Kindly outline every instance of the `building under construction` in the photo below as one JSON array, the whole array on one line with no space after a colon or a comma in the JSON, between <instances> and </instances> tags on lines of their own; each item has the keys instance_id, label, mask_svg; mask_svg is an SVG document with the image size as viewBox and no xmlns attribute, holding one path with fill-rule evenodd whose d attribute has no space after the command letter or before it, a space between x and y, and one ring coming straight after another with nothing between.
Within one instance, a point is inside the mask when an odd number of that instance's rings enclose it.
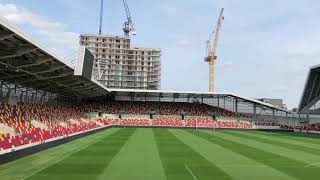
<instances>
[{"instance_id":1,"label":"building under construction","mask_svg":"<svg viewBox=\"0 0 320 180\"><path fill-rule=\"evenodd\" d=\"M80 36L80 44L85 46L93 53L94 57L93 77L101 83L109 88L124 89L160 89L161 63L160 59L161 53L161 49L145 48L131 48L130 43L130 38L126 36L121 37L117 36L96 35L90 34L85 34Z\"/></svg>"}]
</instances>

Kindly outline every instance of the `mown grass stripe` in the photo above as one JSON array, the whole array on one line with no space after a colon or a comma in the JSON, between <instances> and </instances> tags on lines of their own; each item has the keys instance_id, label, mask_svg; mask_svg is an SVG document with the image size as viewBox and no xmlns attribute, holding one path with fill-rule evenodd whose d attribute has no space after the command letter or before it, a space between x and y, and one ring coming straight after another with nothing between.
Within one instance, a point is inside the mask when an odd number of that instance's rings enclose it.
<instances>
[{"instance_id":1,"label":"mown grass stripe","mask_svg":"<svg viewBox=\"0 0 320 180\"><path fill-rule=\"evenodd\" d=\"M39 179L40 180L47 179L45 180L66 179L75 179L79 180L86 179L96 179L109 164L112 159L120 150L125 143L130 137L134 133L135 129L127 128L129 129L120 129L115 133L108 137L89 146L61 161L47 168L32 176L27 179L35 180Z\"/></svg>"},{"instance_id":2,"label":"mown grass stripe","mask_svg":"<svg viewBox=\"0 0 320 180\"><path fill-rule=\"evenodd\" d=\"M162 163L164 169L168 180L194 180L194 177L190 175L189 171L185 167L186 164L189 168L197 178L202 180L223 179L231 179L231 177L223 171L207 160L182 142L167 129L153 129L156 142Z\"/></svg>"},{"instance_id":3,"label":"mown grass stripe","mask_svg":"<svg viewBox=\"0 0 320 180\"><path fill-rule=\"evenodd\" d=\"M307 179L309 180L314 179L318 179L318 173L320 168L316 167L308 167L307 168L308 164L299 161L293 160L283 156L267 151L262 150L254 147L243 144L245 142L240 143L236 141L231 138L225 139L227 138L221 138L218 133L209 133L202 131L195 132L190 132L195 135L208 140L212 142L230 150L234 152L255 160L261 163L278 170L294 178L301 179Z\"/></svg>"},{"instance_id":4,"label":"mown grass stripe","mask_svg":"<svg viewBox=\"0 0 320 180\"><path fill-rule=\"evenodd\" d=\"M254 179L254 177L259 177L259 180L281 179L282 180L291 180L293 178L273 168L242 155L234 152L228 149L213 143L208 140L194 135L189 131L198 131L196 130L190 130L186 131L181 129L182 130L170 130L172 133L187 145L207 159L209 161L214 164L225 172L233 178L231 179L237 179L241 180L246 179ZM214 131L210 133L215 133Z\"/></svg>"},{"instance_id":5,"label":"mown grass stripe","mask_svg":"<svg viewBox=\"0 0 320 180\"><path fill-rule=\"evenodd\" d=\"M53 164L59 160L67 157L74 153L76 150L84 148L114 133L119 130L114 128L115 129L108 129L82 138L74 141L69 142L65 144L54 147L49 149L20 159L15 161L10 162L6 164L0 165L0 175L1 179L21 179L41 170L45 167L49 166Z\"/></svg>"},{"instance_id":6,"label":"mown grass stripe","mask_svg":"<svg viewBox=\"0 0 320 180\"><path fill-rule=\"evenodd\" d=\"M292 140L292 141L308 143L318 146L320 145L320 135L310 134L297 133L291 132L278 132L271 131L267 132L263 131L254 131L254 133L266 135L267 136L279 138Z\"/></svg>"},{"instance_id":7,"label":"mown grass stripe","mask_svg":"<svg viewBox=\"0 0 320 180\"><path fill-rule=\"evenodd\" d=\"M261 142L254 140L233 135L220 132L217 132L221 138L230 139L240 143L266 151L272 152L279 155L301 162L308 164L320 163L320 156L307 153L300 151L290 149L279 146L274 145ZM246 132L245 130L244 133Z\"/></svg>"},{"instance_id":8,"label":"mown grass stripe","mask_svg":"<svg viewBox=\"0 0 320 180\"><path fill-rule=\"evenodd\" d=\"M136 131L122 148L120 152L115 156L106 170L100 175L99 179L103 179L126 180L135 180L133 179L142 180L150 180L148 179L157 180L164 180L166 179L164 171L162 167L161 161L153 135L152 129L146 128L142 128L136 130Z\"/></svg>"},{"instance_id":9,"label":"mown grass stripe","mask_svg":"<svg viewBox=\"0 0 320 180\"><path fill-rule=\"evenodd\" d=\"M232 131L222 131L222 133L225 133L240 137L241 137L258 141L264 143L271 144L273 145L282 147L287 148L292 150L296 150L316 155L320 155L320 151L319 149L315 149L310 147L306 147L298 144L294 144L283 142L277 140L273 140L261 137L255 136L255 134L247 134L246 132Z\"/></svg>"},{"instance_id":10,"label":"mown grass stripe","mask_svg":"<svg viewBox=\"0 0 320 180\"><path fill-rule=\"evenodd\" d=\"M306 141L299 138L287 138L290 137L291 132L287 132L289 136L288 137L284 136L278 136L273 133L269 132L255 131L248 131L247 134L256 136L263 137L268 139L275 140L292 144L298 144L307 148L311 148L316 149L319 151L320 151L320 144L312 143Z\"/></svg>"}]
</instances>

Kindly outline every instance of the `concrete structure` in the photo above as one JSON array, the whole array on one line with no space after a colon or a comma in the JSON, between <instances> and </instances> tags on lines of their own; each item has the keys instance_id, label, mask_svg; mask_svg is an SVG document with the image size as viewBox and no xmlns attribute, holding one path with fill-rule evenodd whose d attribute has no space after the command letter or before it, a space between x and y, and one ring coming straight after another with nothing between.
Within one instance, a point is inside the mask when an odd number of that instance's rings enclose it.
<instances>
[{"instance_id":1,"label":"concrete structure","mask_svg":"<svg viewBox=\"0 0 320 180\"><path fill-rule=\"evenodd\" d=\"M144 48L131 48L130 43L130 38L126 37L113 36L99 35L85 34L80 36L80 44L86 46L95 56L93 71L93 77L107 87L121 89L160 89L160 80L161 64L160 59L161 53L160 49Z\"/></svg>"}]
</instances>

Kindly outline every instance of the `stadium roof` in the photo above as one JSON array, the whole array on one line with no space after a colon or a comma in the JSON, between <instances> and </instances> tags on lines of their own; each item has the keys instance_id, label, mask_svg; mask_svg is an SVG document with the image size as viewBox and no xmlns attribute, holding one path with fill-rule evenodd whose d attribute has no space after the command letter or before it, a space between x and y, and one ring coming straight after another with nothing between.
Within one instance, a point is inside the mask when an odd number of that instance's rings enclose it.
<instances>
[{"instance_id":1,"label":"stadium roof","mask_svg":"<svg viewBox=\"0 0 320 180\"><path fill-rule=\"evenodd\" d=\"M127 95L131 93L138 94L140 95L138 96L146 96L151 97L149 96L158 97L167 97L184 98L188 98L197 96L201 96L204 98L209 98L228 97L237 98L242 101L260 105L274 110L279 111L290 113L292 113L283 109L278 108L268 103L267 103L254 99L241 96L231 93L218 93L190 91L184 91L164 90L149 90L129 89L107 89L111 92L109 93Z\"/></svg>"},{"instance_id":2,"label":"stadium roof","mask_svg":"<svg viewBox=\"0 0 320 180\"><path fill-rule=\"evenodd\" d=\"M103 95L107 93L107 89L97 82L88 80L80 76L75 76L73 67L67 64L47 49L34 41L16 28L8 23L5 19L0 18L0 79L9 83L16 84L26 87L33 88L57 94L61 96L70 98L87 97L99 95Z\"/></svg>"},{"instance_id":3,"label":"stadium roof","mask_svg":"<svg viewBox=\"0 0 320 180\"><path fill-rule=\"evenodd\" d=\"M320 99L320 65L317 65L310 68L304 88L303 92L298 109L299 113L304 114L320 114L319 107L316 107L312 109L309 108L311 108L317 104L317 103Z\"/></svg>"}]
</instances>

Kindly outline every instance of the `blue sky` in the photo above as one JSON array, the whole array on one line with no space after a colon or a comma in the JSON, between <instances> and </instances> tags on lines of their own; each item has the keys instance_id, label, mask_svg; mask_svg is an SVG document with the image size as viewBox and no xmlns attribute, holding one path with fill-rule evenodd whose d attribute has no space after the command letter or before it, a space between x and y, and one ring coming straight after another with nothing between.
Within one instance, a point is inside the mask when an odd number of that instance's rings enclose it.
<instances>
[{"instance_id":1,"label":"blue sky","mask_svg":"<svg viewBox=\"0 0 320 180\"><path fill-rule=\"evenodd\" d=\"M205 43L214 27L221 7L225 7L225 15L218 50L218 60L216 66L216 92L230 92L249 97L283 98L290 109L298 105L309 67L320 63L319 57L320 53L320 1L312 0L271 0L267 1L259 0L154 0L128 0L134 22L138 35L133 38L133 46L162 48L162 89L181 90L196 90L205 91L208 87L208 66L203 60L205 53ZM99 17L99 0L57 0L53 1L35 0L0 0L0 15L16 25L36 40L49 47L59 55L67 60L74 56L78 42L79 33L97 33ZM103 34L122 35L122 25L125 19L125 13L121 0L105 0L105 7L103 26Z\"/></svg>"}]
</instances>

